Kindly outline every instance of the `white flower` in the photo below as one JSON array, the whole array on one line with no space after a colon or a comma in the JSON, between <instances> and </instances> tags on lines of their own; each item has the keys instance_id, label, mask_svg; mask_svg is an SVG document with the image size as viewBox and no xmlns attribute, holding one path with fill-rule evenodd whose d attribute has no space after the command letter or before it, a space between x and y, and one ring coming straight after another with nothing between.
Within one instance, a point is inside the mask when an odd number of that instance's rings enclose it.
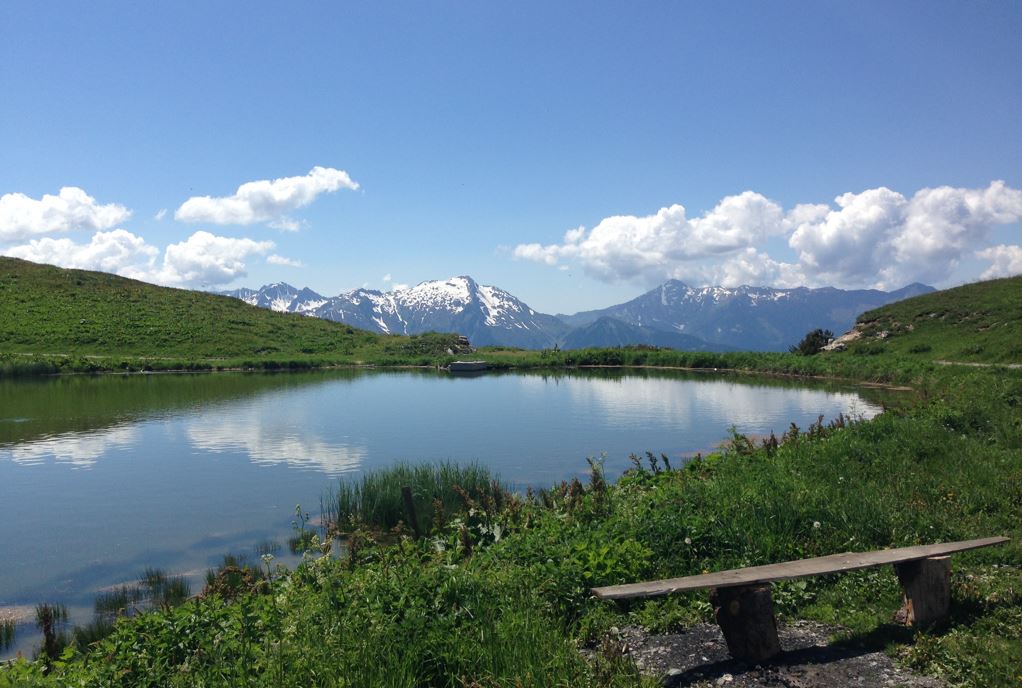
<instances>
[{"instance_id":1,"label":"white flower","mask_svg":"<svg viewBox=\"0 0 1022 688\"><path fill-rule=\"evenodd\" d=\"M818 521L814 521L813 523L813 527L814 529L818 529L821 528L821 523Z\"/></svg>"},{"instance_id":2,"label":"white flower","mask_svg":"<svg viewBox=\"0 0 1022 688\"><path fill-rule=\"evenodd\" d=\"M691 545L692 543L692 542L691 538L687 537L684 539L684 543L687 545Z\"/></svg>"},{"instance_id":3,"label":"white flower","mask_svg":"<svg viewBox=\"0 0 1022 688\"><path fill-rule=\"evenodd\" d=\"M274 555L269 553L268 553L261 555L261 558L264 563L268 565L275 559Z\"/></svg>"}]
</instances>

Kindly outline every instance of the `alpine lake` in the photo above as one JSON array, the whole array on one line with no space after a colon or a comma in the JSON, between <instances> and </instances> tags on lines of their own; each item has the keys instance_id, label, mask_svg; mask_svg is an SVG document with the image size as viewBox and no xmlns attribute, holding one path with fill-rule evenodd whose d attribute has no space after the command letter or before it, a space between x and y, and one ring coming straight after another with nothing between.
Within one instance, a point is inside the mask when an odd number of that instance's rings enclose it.
<instances>
[{"instance_id":1,"label":"alpine lake","mask_svg":"<svg viewBox=\"0 0 1022 688\"><path fill-rule=\"evenodd\" d=\"M207 569L221 563L225 553L241 554L258 563L261 542L282 544L278 560L287 562L297 504L317 523L322 495L333 484L397 462L480 462L517 488L544 487L588 473L587 457L602 461L608 478L614 479L631 465L630 454L664 453L676 467L698 452L713 451L735 431L757 437L784 433L793 422L804 428L822 418L870 418L897 399L897 393L882 389L736 375L657 370L590 369L586 370L456 375L434 370L334 370L298 373L139 374L0 380L0 611L19 620L18 641L0 656L31 651L36 638L32 610L38 602L66 604L73 621L88 622L96 594L133 581L149 566L189 578L193 592L200 591Z\"/></svg>"}]
</instances>

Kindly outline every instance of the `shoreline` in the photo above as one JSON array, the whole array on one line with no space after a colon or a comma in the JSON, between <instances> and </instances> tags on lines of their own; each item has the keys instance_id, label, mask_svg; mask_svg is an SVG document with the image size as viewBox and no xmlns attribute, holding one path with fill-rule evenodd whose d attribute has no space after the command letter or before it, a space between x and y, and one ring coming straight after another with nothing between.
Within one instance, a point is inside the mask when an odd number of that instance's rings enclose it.
<instances>
[{"instance_id":1,"label":"shoreline","mask_svg":"<svg viewBox=\"0 0 1022 688\"><path fill-rule=\"evenodd\" d=\"M293 360L265 360L262 366L230 366L220 367L207 362L230 359L197 359L182 364L197 366L159 369L124 370L112 368L92 370L62 370L36 373L30 372L3 375L0 371L0 380L27 378L49 378L79 375L124 375L199 374L232 373L281 373L323 370L439 370L443 365L439 362L427 365L406 363L314 363L295 365ZM708 374L734 374L849 384L861 387L901 392L911 392L917 389L909 385L845 376L788 372L766 368L704 367L640 364L574 364L522 365L498 360L492 361L490 372L522 372L530 370L575 370L598 369L623 370L668 370ZM1011 364L972 364L973 367L1022 367ZM15 353L10 355L68 357L64 354L38 354ZM105 355L90 355L81 357L85 360L115 358ZM139 361L166 360L178 360L169 357L139 359ZM949 362L935 361L933 363L950 367ZM609 349L596 351L616 351Z\"/></svg>"}]
</instances>

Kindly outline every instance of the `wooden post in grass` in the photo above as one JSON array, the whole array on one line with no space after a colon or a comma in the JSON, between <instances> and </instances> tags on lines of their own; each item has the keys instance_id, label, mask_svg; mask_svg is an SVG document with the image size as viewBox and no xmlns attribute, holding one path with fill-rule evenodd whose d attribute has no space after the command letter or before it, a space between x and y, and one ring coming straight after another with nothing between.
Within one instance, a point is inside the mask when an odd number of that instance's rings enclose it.
<instances>
[{"instance_id":1,"label":"wooden post in grass","mask_svg":"<svg viewBox=\"0 0 1022 688\"><path fill-rule=\"evenodd\" d=\"M407 517L410 525L416 538L421 538L421 533L417 519L417 517L411 487L409 486L403 486L401 490Z\"/></svg>"},{"instance_id":2,"label":"wooden post in grass","mask_svg":"<svg viewBox=\"0 0 1022 688\"><path fill-rule=\"evenodd\" d=\"M773 608L770 583L763 585L712 588L710 595L715 617L722 631L732 658L750 662L760 662L775 656L781 651Z\"/></svg>"},{"instance_id":3,"label":"wooden post in grass","mask_svg":"<svg viewBox=\"0 0 1022 688\"><path fill-rule=\"evenodd\" d=\"M895 570L904 592L904 605L895 616L897 621L914 628L925 629L939 626L946 622L950 606L950 556L938 556L896 564Z\"/></svg>"}]
</instances>

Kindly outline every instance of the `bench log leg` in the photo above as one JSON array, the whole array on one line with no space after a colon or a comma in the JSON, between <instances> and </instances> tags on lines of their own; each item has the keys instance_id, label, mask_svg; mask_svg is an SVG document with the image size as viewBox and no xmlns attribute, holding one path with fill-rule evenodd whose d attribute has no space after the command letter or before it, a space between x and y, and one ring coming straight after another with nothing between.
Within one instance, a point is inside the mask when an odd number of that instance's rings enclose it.
<instances>
[{"instance_id":1,"label":"bench log leg","mask_svg":"<svg viewBox=\"0 0 1022 688\"><path fill-rule=\"evenodd\" d=\"M904 592L904 604L895 617L897 622L916 628L924 629L942 625L947 619L950 606L950 556L939 556L895 565L895 570Z\"/></svg>"},{"instance_id":2,"label":"bench log leg","mask_svg":"<svg viewBox=\"0 0 1022 688\"><path fill-rule=\"evenodd\" d=\"M733 658L750 662L759 662L779 654L781 650L778 638L771 594L771 585L718 588L711 590L710 597L716 619L722 630L730 653Z\"/></svg>"}]
</instances>

